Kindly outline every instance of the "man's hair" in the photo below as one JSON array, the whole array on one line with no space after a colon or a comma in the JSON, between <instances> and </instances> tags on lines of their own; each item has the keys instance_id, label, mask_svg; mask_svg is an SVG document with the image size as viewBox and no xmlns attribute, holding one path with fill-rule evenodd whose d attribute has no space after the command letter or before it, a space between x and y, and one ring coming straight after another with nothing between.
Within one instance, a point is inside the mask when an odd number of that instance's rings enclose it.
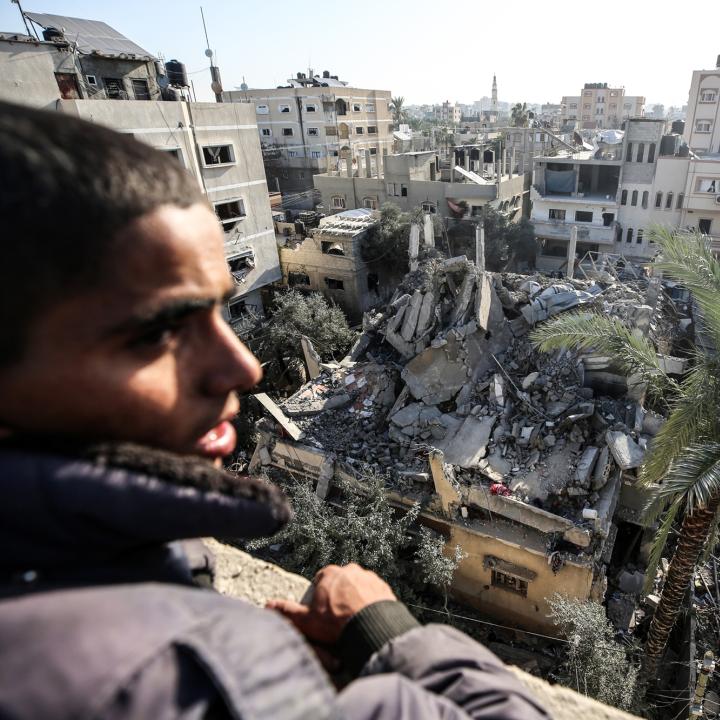
<instances>
[{"instance_id":1,"label":"man's hair","mask_svg":"<svg viewBox=\"0 0 720 720\"><path fill-rule=\"evenodd\" d=\"M34 319L50 304L80 291L98 286L105 280L111 251L122 251L115 241L119 232L132 221L164 204L186 207L205 201L196 180L170 154L157 151L125 134L65 114L0 103L0 367L21 359L27 331Z\"/></svg>"}]
</instances>

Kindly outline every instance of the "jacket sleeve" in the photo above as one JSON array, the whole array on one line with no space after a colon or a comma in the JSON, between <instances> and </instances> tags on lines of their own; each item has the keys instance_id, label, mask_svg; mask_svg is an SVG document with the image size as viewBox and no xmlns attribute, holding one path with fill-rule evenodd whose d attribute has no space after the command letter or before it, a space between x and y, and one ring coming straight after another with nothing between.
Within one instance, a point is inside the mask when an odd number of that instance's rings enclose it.
<instances>
[{"instance_id":1,"label":"jacket sleeve","mask_svg":"<svg viewBox=\"0 0 720 720\"><path fill-rule=\"evenodd\" d=\"M365 652L360 679L352 683L340 695L341 704L349 707L348 718L416 718L420 720L440 718L470 718L474 720L545 720L550 717L517 678L508 671L500 660L486 648L454 628L433 624L422 628L402 604L385 601L370 606L356 615L346 629L341 640L341 652L344 658L349 658L349 670L356 669ZM360 708L352 701L354 697L362 698L363 704L378 705L376 714L358 714Z\"/></svg>"}]
</instances>

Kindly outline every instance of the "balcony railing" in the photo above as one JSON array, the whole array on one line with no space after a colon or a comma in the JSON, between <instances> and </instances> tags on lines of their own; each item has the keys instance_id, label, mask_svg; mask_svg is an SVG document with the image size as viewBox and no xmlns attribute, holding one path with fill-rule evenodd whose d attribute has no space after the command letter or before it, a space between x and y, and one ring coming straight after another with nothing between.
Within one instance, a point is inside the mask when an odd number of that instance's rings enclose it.
<instances>
[{"instance_id":1,"label":"balcony railing","mask_svg":"<svg viewBox=\"0 0 720 720\"><path fill-rule=\"evenodd\" d=\"M607 226L560 220L540 220L531 218L536 234L545 237L569 241L571 229L575 225L578 229L578 242L589 242L607 245L614 245L616 237L615 224Z\"/></svg>"}]
</instances>

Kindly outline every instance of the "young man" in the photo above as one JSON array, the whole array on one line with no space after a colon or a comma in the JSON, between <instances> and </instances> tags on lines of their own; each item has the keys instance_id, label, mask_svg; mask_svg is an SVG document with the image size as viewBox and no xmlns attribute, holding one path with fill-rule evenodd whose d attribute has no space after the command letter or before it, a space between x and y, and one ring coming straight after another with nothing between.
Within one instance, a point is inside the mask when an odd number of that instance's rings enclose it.
<instances>
[{"instance_id":1,"label":"young man","mask_svg":"<svg viewBox=\"0 0 720 720\"><path fill-rule=\"evenodd\" d=\"M62 115L0 104L0 492L0 717L17 718L401 718L547 718L531 696L486 649L446 626L420 627L381 579L357 566L327 568L318 575L309 608L281 600L265 611L194 586L190 565L177 541L208 536L251 538L276 532L289 518L289 506L274 487L216 469L213 463L232 451L236 440L230 421L239 409L237 394L247 391L261 378L260 366L223 320L220 309L232 286L224 257L221 227L191 176L170 157L117 133ZM307 641L330 649L357 679L337 695Z\"/></svg>"}]
</instances>

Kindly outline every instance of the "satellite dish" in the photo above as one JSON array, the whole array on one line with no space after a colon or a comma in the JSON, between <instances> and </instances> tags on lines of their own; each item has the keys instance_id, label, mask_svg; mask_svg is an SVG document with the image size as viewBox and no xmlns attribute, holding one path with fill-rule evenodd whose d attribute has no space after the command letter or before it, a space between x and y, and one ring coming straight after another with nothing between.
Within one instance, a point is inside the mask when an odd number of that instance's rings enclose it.
<instances>
[{"instance_id":1,"label":"satellite dish","mask_svg":"<svg viewBox=\"0 0 720 720\"><path fill-rule=\"evenodd\" d=\"M213 54L212 50L208 48L204 52L205 56L209 58L212 58Z\"/></svg>"},{"instance_id":2,"label":"satellite dish","mask_svg":"<svg viewBox=\"0 0 720 720\"><path fill-rule=\"evenodd\" d=\"M222 84L216 81L211 82L211 88L214 93L217 94L221 94L223 91Z\"/></svg>"},{"instance_id":3,"label":"satellite dish","mask_svg":"<svg viewBox=\"0 0 720 720\"><path fill-rule=\"evenodd\" d=\"M248 84L243 82L240 87L241 90L243 91L247 91L249 88Z\"/></svg>"}]
</instances>

